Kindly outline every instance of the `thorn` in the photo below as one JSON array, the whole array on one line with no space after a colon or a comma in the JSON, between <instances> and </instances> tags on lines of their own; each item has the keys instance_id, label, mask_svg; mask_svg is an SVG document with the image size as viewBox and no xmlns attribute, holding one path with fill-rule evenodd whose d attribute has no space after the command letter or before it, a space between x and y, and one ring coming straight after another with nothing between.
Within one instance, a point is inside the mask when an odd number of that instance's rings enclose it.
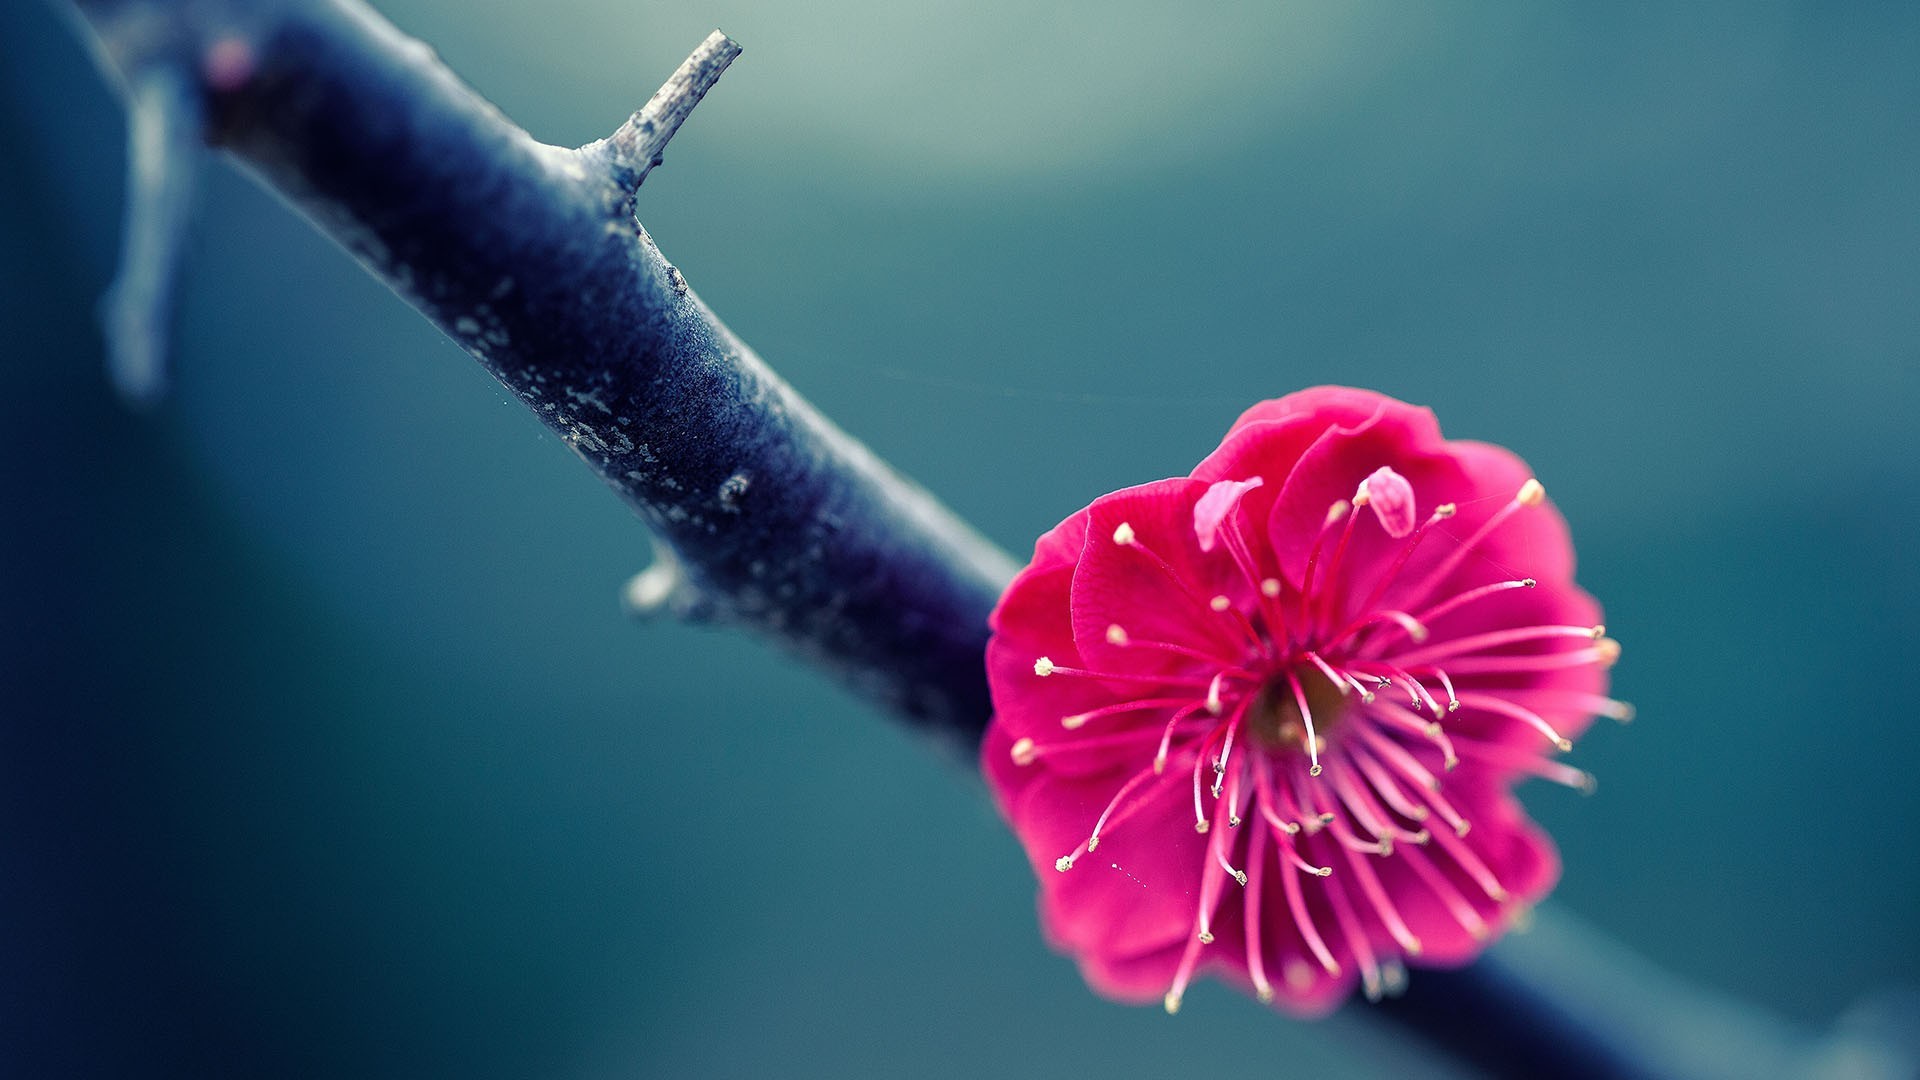
<instances>
[{"instance_id":1,"label":"thorn","mask_svg":"<svg viewBox=\"0 0 1920 1080\"><path fill-rule=\"evenodd\" d=\"M634 113L606 142L615 162L629 171L628 190L637 190L652 167L658 163L668 142L741 51L741 47L717 29L708 35L642 108Z\"/></svg>"}]
</instances>

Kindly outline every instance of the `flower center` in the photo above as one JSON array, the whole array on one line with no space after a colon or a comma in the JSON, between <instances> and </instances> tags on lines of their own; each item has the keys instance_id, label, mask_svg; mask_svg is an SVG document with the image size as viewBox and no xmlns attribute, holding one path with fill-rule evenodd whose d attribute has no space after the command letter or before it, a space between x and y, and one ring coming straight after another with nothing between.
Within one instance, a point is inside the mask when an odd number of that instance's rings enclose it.
<instances>
[{"instance_id":1,"label":"flower center","mask_svg":"<svg viewBox=\"0 0 1920 1080\"><path fill-rule=\"evenodd\" d=\"M1348 712L1349 698L1342 688L1318 667L1309 663L1298 663L1275 674L1261 689L1246 716L1247 731L1256 744L1270 751L1306 751L1307 730L1299 699L1304 698L1321 749ZM1296 695L1295 681L1300 689Z\"/></svg>"}]
</instances>

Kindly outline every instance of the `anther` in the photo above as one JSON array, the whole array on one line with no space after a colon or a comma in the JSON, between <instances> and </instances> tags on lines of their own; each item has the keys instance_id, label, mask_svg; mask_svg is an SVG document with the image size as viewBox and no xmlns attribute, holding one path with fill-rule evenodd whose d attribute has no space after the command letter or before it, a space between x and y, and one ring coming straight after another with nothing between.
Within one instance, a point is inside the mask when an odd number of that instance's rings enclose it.
<instances>
[{"instance_id":1,"label":"anther","mask_svg":"<svg viewBox=\"0 0 1920 1080\"><path fill-rule=\"evenodd\" d=\"M1261 580L1260 587L1262 594L1268 598L1277 598L1280 594L1282 589L1281 582L1273 577Z\"/></svg>"},{"instance_id":2,"label":"anther","mask_svg":"<svg viewBox=\"0 0 1920 1080\"><path fill-rule=\"evenodd\" d=\"M1226 595L1216 595L1209 603L1210 608L1216 612L1226 612L1231 606L1231 601Z\"/></svg>"},{"instance_id":3,"label":"anther","mask_svg":"<svg viewBox=\"0 0 1920 1080\"><path fill-rule=\"evenodd\" d=\"M1105 633L1105 637L1108 644L1116 646L1125 646L1129 640L1126 630L1118 624L1110 624Z\"/></svg>"},{"instance_id":4,"label":"anther","mask_svg":"<svg viewBox=\"0 0 1920 1080\"><path fill-rule=\"evenodd\" d=\"M1136 538L1135 532L1129 523L1123 521L1115 529L1112 535L1113 542L1122 546L1127 546L1133 544Z\"/></svg>"},{"instance_id":5,"label":"anther","mask_svg":"<svg viewBox=\"0 0 1920 1080\"><path fill-rule=\"evenodd\" d=\"M1043 656L1034 661L1033 669L1036 676L1043 677L1051 676L1055 669L1055 665L1050 658Z\"/></svg>"},{"instance_id":6,"label":"anther","mask_svg":"<svg viewBox=\"0 0 1920 1080\"><path fill-rule=\"evenodd\" d=\"M1530 589L1537 587L1537 580L1532 578L1525 578L1522 582L1525 587Z\"/></svg>"},{"instance_id":7,"label":"anther","mask_svg":"<svg viewBox=\"0 0 1920 1080\"><path fill-rule=\"evenodd\" d=\"M1081 713L1062 717L1061 724L1066 730L1075 730L1087 723L1091 717L1091 713Z\"/></svg>"},{"instance_id":8,"label":"anther","mask_svg":"<svg viewBox=\"0 0 1920 1080\"><path fill-rule=\"evenodd\" d=\"M1033 739L1029 737L1022 737L1013 744L1010 751L1013 762L1019 766L1031 765L1037 756L1037 749Z\"/></svg>"},{"instance_id":9,"label":"anther","mask_svg":"<svg viewBox=\"0 0 1920 1080\"><path fill-rule=\"evenodd\" d=\"M1054 864L1056 871L1063 873L1069 870L1074 864L1074 857L1070 855L1058 858Z\"/></svg>"},{"instance_id":10,"label":"anther","mask_svg":"<svg viewBox=\"0 0 1920 1080\"><path fill-rule=\"evenodd\" d=\"M1592 639L1597 641L1605 636L1606 628L1604 624L1596 624L1590 631Z\"/></svg>"},{"instance_id":11,"label":"anther","mask_svg":"<svg viewBox=\"0 0 1920 1080\"><path fill-rule=\"evenodd\" d=\"M1258 988L1256 995L1257 999L1263 1004L1271 1004L1275 997L1275 990L1269 985Z\"/></svg>"},{"instance_id":12,"label":"anther","mask_svg":"<svg viewBox=\"0 0 1920 1080\"><path fill-rule=\"evenodd\" d=\"M1197 820L1194 825L1196 833L1204 835L1209 832L1210 824L1207 820Z\"/></svg>"},{"instance_id":13,"label":"anther","mask_svg":"<svg viewBox=\"0 0 1920 1080\"><path fill-rule=\"evenodd\" d=\"M1163 998L1163 1005L1168 1015L1176 1015L1180 1010L1182 998L1180 994L1170 991Z\"/></svg>"},{"instance_id":14,"label":"anther","mask_svg":"<svg viewBox=\"0 0 1920 1080\"><path fill-rule=\"evenodd\" d=\"M1444 503L1436 507L1433 514L1438 518L1443 519L1450 518L1457 513L1457 506L1453 503Z\"/></svg>"},{"instance_id":15,"label":"anther","mask_svg":"<svg viewBox=\"0 0 1920 1080\"><path fill-rule=\"evenodd\" d=\"M1523 506L1531 507L1539 505L1544 499L1544 488L1537 479L1530 478L1522 486L1515 498L1516 502Z\"/></svg>"},{"instance_id":16,"label":"anther","mask_svg":"<svg viewBox=\"0 0 1920 1080\"><path fill-rule=\"evenodd\" d=\"M1601 637L1595 642L1596 661L1603 667L1611 667L1619 660L1621 653L1621 644L1615 639Z\"/></svg>"},{"instance_id":17,"label":"anther","mask_svg":"<svg viewBox=\"0 0 1920 1080\"><path fill-rule=\"evenodd\" d=\"M1204 930L1199 932L1198 939L1203 945L1214 943L1215 937L1210 931Z\"/></svg>"},{"instance_id":18,"label":"anther","mask_svg":"<svg viewBox=\"0 0 1920 1080\"><path fill-rule=\"evenodd\" d=\"M1224 673L1216 675L1209 685L1207 696L1205 700L1205 707L1210 714L1217 716L1223 712L1223 703L1220 693L1221 685L1224 678Z\"/></svg>"}]
</instances>

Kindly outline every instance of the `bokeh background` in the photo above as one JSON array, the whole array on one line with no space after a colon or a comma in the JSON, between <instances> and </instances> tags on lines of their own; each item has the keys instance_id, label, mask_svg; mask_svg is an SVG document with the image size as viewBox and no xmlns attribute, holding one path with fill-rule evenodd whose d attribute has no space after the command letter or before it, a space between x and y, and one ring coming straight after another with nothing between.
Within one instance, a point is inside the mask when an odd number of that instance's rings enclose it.
<instances>
[{"instance_id":1,"label":"bokeh background","mask_svg":"<svg viewBox=\"0 0 1920 1080\"><path fill-rule=\"evenodd\" d=\"M381 7L543 140L576 145L611 131L715 24L747 47L643 190L641 218L707 301L822 408L1013 551L1103 490L1187 471L1247 402L1323 380L1363 384L1436 407L1449 433L1504 442L1529 457L1577 531L1583 574L1627 648L1617 682L1642 719L1595 729L1573 758L1602 777L1593 799L1537 784L1524 794L1565 850L1561 903L1670 969L1817 1028L1869 991L1913 980L1920 949L1920 801L1914 783L1920 509L1920 9L1912 5L1088 4L567 0L541 6L386 0ZM0 8L0 1047L7 1075L554 1076L1140 1076L1257 1067L1290 1075L1443 1074L1444 1066L1353 1021L1296 1025L1215 986L1196 991L1178 1020L1097 1000L1036 934L1028 870L972 778L818 676L749 639L621 617L616 589L648 556L642 527L471 361L248 178L209 161L178 324L176 391L150 415L126 411L109 394L92 313L115 253L123 163L121 112L53 3Z\"/></svg>"}]
</instances>

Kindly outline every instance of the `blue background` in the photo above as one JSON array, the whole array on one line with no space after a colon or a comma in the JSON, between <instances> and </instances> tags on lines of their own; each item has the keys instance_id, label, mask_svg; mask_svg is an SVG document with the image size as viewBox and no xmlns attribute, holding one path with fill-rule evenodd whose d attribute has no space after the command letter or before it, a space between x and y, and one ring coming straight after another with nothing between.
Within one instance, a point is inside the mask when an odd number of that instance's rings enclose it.
<instances>
[{"instance_id":1,"label":"blue background","mask_svg":"<svg viewBox=\"0 0 1920 1080\"><path fill-rule=\"evenodd\" d=\"M1673 970L1818 1027L1866 992L1911 979L1920 956L1920 797L1914 793L1920 461L1908 436L1920 399L1920 16L1914 5L1216 5L816 2L464 4L395 0L382 8L541 139L572 146L611 131L716 23L747 48L642 191L641 218L703 296L806 395L1012 551L1102 491L1188 470L1246 403L1320 381L1368 385L1435 408L1450 434L1504 442L1528 457L1575 528L1586 583L1627 647L1617 686L1642 719L1597 727L1572 758L1602 778L1594 799L1537 784L1524 795L1564 849L1563 904ZM116 248L123 158L121 112L53 5L0 5L0 705L0 1065L58 1075L1148 1075L1257 1066L1302 1076L1443 1068L1349 1020L1303 1026L1207 985L1176 1020L1099 1001L1037 938L1026 865L972 778L815 675L752 640L621 617L616 589L648 556L641 526L477 366L249 179L210 161L176 330L177 388L156 413L131 414L110 396L92 315Z\"/></svg>"}]
</instances>

